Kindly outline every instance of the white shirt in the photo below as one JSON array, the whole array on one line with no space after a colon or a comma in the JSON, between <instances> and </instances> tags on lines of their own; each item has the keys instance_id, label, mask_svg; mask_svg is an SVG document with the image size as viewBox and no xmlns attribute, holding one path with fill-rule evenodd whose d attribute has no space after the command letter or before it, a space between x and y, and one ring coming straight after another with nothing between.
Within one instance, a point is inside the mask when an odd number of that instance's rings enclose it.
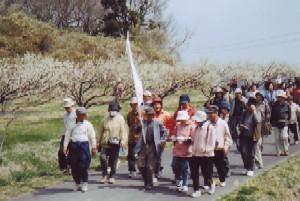
<instances>
[{"instance_id":1,"label":"white shirt","mask_svg":"<svg viewBox=\"0 0 300 201\"><path fill-rule=\"evenodd\" d=\"M76 123L76 113L77 112L73 111L69 113L67 111L64 115L64 127L63 134L61 135L65 135L68 129L69 128L74 127Z\"/></svg>"},{"instance_id":2,"label":"white shirt","mask_svg":"<svg viewBox=\"0 0 300 201\"><path fill-rule=\"evenodd\" d=\"M297 103L293 103L290 105L291 111L291 117L289 123L292 124L297 123L297 113L300 112L300 108L299 105L295 104Z\"/></svg>"},{"instance_id":3,"label":"white shirt","mask_svg":"<svg viewBox=\"0 0 300 201\"><path fill-rule=\"evenodd\" d=\"M92 147L92 148L96 148L96 136L95 131L93 126L89 121L85 120L83 122L79 122L74 126L73 127L68 129L66 133L64 142L64 146L67 147L71 139L72 142L89 142Z\"/></svg>"},{"instance_id":4,"label":"white shirt","mask_svg":"<svg viewBox=\"0 0 300 201\"><path fill-rule=\"evenodd\" d=\"M228 149L232 144L232 140L231 135L229 129L229 127L226 121L225 121L220 118L219 117L216 123L210 122L214 127L215 128L216 136L216 140L218 144L216 148L217 150L220 149Z\"/></svg>"}]
</instances>

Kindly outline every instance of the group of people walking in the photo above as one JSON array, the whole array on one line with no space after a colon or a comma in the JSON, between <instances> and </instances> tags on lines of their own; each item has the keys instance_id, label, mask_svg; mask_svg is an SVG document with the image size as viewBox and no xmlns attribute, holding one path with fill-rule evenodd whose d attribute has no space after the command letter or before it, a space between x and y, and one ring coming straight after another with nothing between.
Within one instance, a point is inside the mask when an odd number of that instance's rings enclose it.
<instances>
[{"instance_id":1,"label":"group of people walking","mask_svg":"<svg viewBox=\"0 0 300 201\"><path fill-rule=\"evenodd\" d=\"M132 98L130 102L131 109L125 118L121 115L119 102L114 101L109 104L107 113L100 124L96 139L96 133L92 125L87 119L87 112L85 108L79 106L75 111L73 101L68 98L64 100L64 106L66 111L64 119L64 131L61 141L61 146L58 154L60 169L65 172L70 165L73 178L75 182L75 190L80 190L84 192L88 190L88 170L92 156L99 152L102 173L101 184L109 183L114 185L120 148L128 147L128 164L129 178L136 177L139 171L143 179L145 191L153 190L154 183L158 181L163 169L162 162L162 156L167 142L172 143L172 163L170 164L174 174L174 182L178 191L183 192L188 192L188 180L190 175L192 179L193 187L192 197L200 197L202 193L215 194L216 182L222 187L226 187L226 180L230 175L230 165L228 155L231 147L234 142L241 155L245 170L244 175L253 176L255 168L263 168L263 159L262 154L264 137L273 134L275 140L276 156L287 156L290 143L298 144L298 118L300 111L300 85L296 82L289 83L292 87L284 87L278 83L267 82L264 90L257 90L258 86L254 83L240 88L230 86L230 92L223 88L217 88L214 92L214 97L206 102L202 110L197 111L192 105L189 95L184 94L179 97L178 107L173 116L163 108L163 100L157 96L153 96L150 91L144 91L143 102L140 106L136 97ZM204 192L200 190L200 169L202 174ZM219 182L213 178L213 170L216 166ZM289 139L289 133L293 133L293 139Z\"/></svg>"}]
</instances>

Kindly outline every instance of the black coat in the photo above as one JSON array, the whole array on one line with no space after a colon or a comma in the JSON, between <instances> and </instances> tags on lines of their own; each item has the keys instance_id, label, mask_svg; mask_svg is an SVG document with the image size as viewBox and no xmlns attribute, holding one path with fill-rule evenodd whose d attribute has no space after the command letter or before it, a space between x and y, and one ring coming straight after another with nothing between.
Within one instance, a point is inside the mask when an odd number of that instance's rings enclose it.
<instances>
[{"instance_id":1,"label":"black coat","mask_svg":"<svg viewBox=\"0 0 300 201\"><path fill-rule=\"evenodd\" d=\"M272 107L271 115L271 119L270 121L273 127L274 127L282 128L288 125L288 121L290 120L291 115L291 111L290 107L287 102L279 103L281 102L276 101Z\"/></svg>"}]
</instances>

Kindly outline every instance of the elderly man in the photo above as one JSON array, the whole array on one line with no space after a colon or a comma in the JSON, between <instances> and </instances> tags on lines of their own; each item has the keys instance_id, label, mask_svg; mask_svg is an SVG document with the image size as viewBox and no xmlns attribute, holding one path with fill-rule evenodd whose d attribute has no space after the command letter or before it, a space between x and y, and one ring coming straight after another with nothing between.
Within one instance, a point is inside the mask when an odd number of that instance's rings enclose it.
<instances>
[{"instance_id":1,"label":"elderly man","mask_svg":"<svg viewBox=\"0 0 300 201\"><path fill-rule=\"evenodd\" d=\"M212 105L207 108L208 117L209 121L214 127L216 131L216 137L217 145L215 149L214 163L216 167L218 174L220 182L221 187L225 187L226 186L226 182L225 182L228 171L228 157L229 149L232 144L232 140L229 129L228 124L218 116L219 107Z\"/></svg>"},{"instance_id":2,"label":"elderly man","mask_svg":"<svg viewBox=\"0 0 300 201\"><path fill-rule=\"evenodd\" d=\"M167 130L162 123L154 119L154 109L151 107L145 107L144 112L145 110L145 116L143 122L142 135L136 147L136 152L138 155L138 167L143 177L145 190L151 190L153 187L153 175L159 155L161 154L161 148L166 139L167 135Z\"/></svg>"},{"instance_id":3,"label":"elderly man","mask_svg":"<svg viewBox=\"0 0 300 201\"><path fill-rule=\"evenodd\" d=\"M254 174L253 170L254 172L255 155L257 147L257 143L261 136L260 137L261 133L257 130L260 130L261 126L260 127L261 119L261 112L257 110L255 106L257 103L256 98L252 97L248 99L247 106L247 110L243 113L241 121L240 128L241 132L239 136L240 140L240 149L243 162L244 163L245 173L248 176L253 176Z\"/></svg>"},{"instance_id":4,"label":"elderly man","mask_svg":"<svg viewBox=\"0 0 300 201\"><path fill-rule=\"evenodd\" d=\"M242 115L245 112L246 108L247 99L243 96L242 95L242 90L239 88L238 87L235 91L235 96L233 100L231 102L231 106L229 115L230 115L228 124L229 124L231 134L234 142L238 144L238 136L237 127L239 126Z\"/></svg>"},{"instance_id":5,"label":"elderly man","mask_svg":"<svg viewBox=\"0 0 300 201\"><path fill-rule=\"evenodd\" d=\"M74 103L72 99L70 98L65 98L64 101L64 107L65 111L64 118L64 129L62 135L60 144L60 148L58 152L58 157L59 167L63 174L69 174L68 164L67 159L64 153L63 152L63 145L65 137L66 131L67 133L68 128L72 128L76 123L76 115L74 107Z\"/></svg>"},{"instance_id":6,"label":"elderly man","mask_svg":"<svg viewBox=\"0 0 300 201\"><path fill-rule=\"evenodd\" d=\"M289 147L288 138L288 123L290 119L291 115L291 111L290 107L286 101L286 93L283 91L278 91L277 95L277 99L275 103L273 104L271 114L271 120L270 120L272 127L272 132L274 133L277 155L278 156L282 155L287 156L288 154L288 145Z\"/></svg>"},{"instance_id":7,"label":"elderly man","mask_svg":"<svg viewBox=\"0 0 300 201\"><path fill-rule=\"evenodd\" d=\"M128 114L127 117L127 123L129 128L128 143L128 162L129 178L135 177L136 175L136 166L135 149L136 145L139 140L141 136L142 127L140 117L138 110L138 101L136 97L132 97L130 104L131 110Z\"/></svg>"},{"instance_id":8,"label":"elderly man","mask_svg":"<svg viewBox=\"0 0 300 201\"><path fill-rule=\"evenodd\" d=\"M92 154L95 155L96 153L96 140L95 131L92 125L86 118L87 111L84 107L80 107L76 109L77 122L76 125L71 128L68 128L65 136L64 145L64 154L68 156L70 161L72 174L73 178L75 182L75 186L74 190L82 190L82 192L86 192L88 189L88 170L91 161L90 146L91 145ZM82 184L82 186L79 185Z\"/></svg>"},{"instance_id":9,"label":"elderly man","mask_svg":"<svg viewBox=\"0 0 300 201\"><path fill-rule=\"evenodd\" d=\"M125 120L123 116L119 112L120 108L118 102L110 102L108 109L108 114L104 118L100 125L99 134L99 142L100 158L103 178L100 181L101 184L105 184L107 182L114 185L115 181L114 175L116 174L116 168L119 155L120 148L125 146L127 142L128 134L128 128ZM108 166L112 168L109 175L107 170Z\"/></svg>"}]
</instances>

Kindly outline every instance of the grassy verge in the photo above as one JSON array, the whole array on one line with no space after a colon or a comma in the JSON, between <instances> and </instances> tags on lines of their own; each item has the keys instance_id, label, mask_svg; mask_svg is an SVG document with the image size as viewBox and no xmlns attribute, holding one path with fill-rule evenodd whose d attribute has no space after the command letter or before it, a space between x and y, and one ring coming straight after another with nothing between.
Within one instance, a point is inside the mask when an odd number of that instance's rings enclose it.
<instances>
[{"instance_id":1,"label":"grassy verge","mask_svg":"<svg viewBox=\"0 0 300 201\"><path fill-rule=\"evenodd\" d=\"M37 190L63 181L67 177L62 177L58 170L57 155L63 125L62 116L63 114L61 102L54 101L54 102L35 108L30 108L18 115L17 119L13 123L9 128L9 134L5 144L3 156L0 159L0 200L6 200L24 193ZM99 124L107 110L107 106L96 106L88 110L88 117L97 131ZM167 97L164 102L166 111L174 112L178 104L178 95ZM193 95L191 98L194 107L199 108L203 103L203 98L199 95ZM126 115L130 108L127 102L122 105L122 114ZM92 161L92 168L95 169L99 164L99 160L96 156ZM0 118L0 138L4 128L1 123L4 120Z\"/></svg>"},{"instance_id":2,"label":"grassy verge","mask_svg":"<svg viewBox=\"0 0 300 201\"><path fill-rule=\"evenodd\" d=\"M270 170L253 179L249 180L246 184L239 187L233 192L220 198L219 201L284 201L299 200L300 180L300 154L292 156L285 161L277 165Z\"/></svg>"}]
</instances>

